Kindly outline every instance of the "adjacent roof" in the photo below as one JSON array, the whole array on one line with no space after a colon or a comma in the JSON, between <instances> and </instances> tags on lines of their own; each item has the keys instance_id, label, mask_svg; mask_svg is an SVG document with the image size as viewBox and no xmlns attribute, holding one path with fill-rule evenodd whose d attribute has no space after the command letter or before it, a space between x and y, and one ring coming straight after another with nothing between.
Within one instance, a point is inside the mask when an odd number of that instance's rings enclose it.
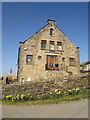
<instances>
[{"instance_id":1,"label":"adjacent roof","mask_svg":"<svg viewBox=\"0 0 90 120\"><path fill-rule=\"evenodd\" d=\"M81 62L80 66L84 66L85 65L90 64L90 61L87 61L82 63Z\"/></svg>"}]
</instances>

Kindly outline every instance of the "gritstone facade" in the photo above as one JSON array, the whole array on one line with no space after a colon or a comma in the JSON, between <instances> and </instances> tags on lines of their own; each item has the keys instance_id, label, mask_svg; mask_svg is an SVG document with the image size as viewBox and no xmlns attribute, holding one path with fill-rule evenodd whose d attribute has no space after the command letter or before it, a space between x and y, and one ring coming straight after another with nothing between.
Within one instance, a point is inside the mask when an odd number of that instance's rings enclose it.
<instances>
[{"instance_id":1,"label":"gritstone facade","mask_svg":"<svg viewBox=\"0 0 90 120\"><path fill-rule=\"evenodd\" d=\"M51 79L56 77L67 76L69 73L74 74L79 74L80 70L79 53L79 47L76 47L66 36L55 24L55 20L48 19L47 24L41 29L24 42L20 42L19 52L18 55L18 81L21 82L36 80Z\"/></svg>"}]
</instances>

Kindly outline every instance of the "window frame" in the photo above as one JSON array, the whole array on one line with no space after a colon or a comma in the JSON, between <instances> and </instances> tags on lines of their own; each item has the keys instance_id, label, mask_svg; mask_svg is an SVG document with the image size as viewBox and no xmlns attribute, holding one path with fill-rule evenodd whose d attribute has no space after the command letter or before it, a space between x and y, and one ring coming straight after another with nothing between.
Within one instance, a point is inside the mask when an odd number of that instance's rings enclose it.
<instances>
[{"instance_id":1,"label":"window frame","mask_svg":"<svg viewBox=\"0 0 90 120\"><path fill-rule=\"evenodd\" d=\"M65 57L62 57L62 62L65 62Z\"/></svg>"},{"instance_id":2,"label":"window frame","mask_svg":"<svg viewBox=\"0 0 90 120\"><path fill-rule=\"evenodd\" d=\"M41 40L41 49L46 49L47 45L47 40ZM45 47L42 47L42 45L45 45Z\"/></svg>"},{"instance_id":3,"label":"window frame","mask_svg":"<svg viewBox=\"0 0 90 120\"><path fill-rule=\"evenodd\" d=\"M53 33L54 29L52 28L50 28L50 36L53 36Z\"/></svg>"},{"instance_id":4,"label":"window frame","mask_svg":"<svg viewBox=\"0 0 90 120\"><path fill-rule=\"evenodd\" d=\"M58 40L57 45L57 50L62 51L63 50L62 46L62 42L59 42ZM61 47L60 49L58 48Z\"/></svg>"},{"instance_id":5,"label":"window frame","mask_svg":"<svg viewBox=\"0 0 90 120\"><path fill-rule=\"evenodd\" d=\"M55 41L49 41L49 49L51 50L55 50ZM52 45L54 49L51 49L51 47Z\"/></svg>"},{"instance_id":6,"label":"window frame","mask_svg":"<svg viewBox=\"0 0 90 120\"><path fill-rule=\"evenodd\" d=\"M76 66L76 59L74 57L70 57L69 60L69 65L72 66Z\"/></svg>"},{"instance_id":7,"label":"window frame","mask_svg":"<svg viewBox=\"0 0 90 120\"><path fill-rule=\"evenodd\" d=\"M59 70L58 57L57 55L46 55L46 61L47 59L46 64L46 70ZM51 65L52 64L54 65Z\"/></svg>"},{"instance_id":8,"label":"window frame","mask_svg":"<svg viewBox=\"0 0 90 120\"><path fill-rule=\"evenodd\" d=\"M32 63L33 61L33 55L26 55L26 63ZM31 57L31 61L28 61L28 59L30 59Z\"/></svg>"}]
</instances>

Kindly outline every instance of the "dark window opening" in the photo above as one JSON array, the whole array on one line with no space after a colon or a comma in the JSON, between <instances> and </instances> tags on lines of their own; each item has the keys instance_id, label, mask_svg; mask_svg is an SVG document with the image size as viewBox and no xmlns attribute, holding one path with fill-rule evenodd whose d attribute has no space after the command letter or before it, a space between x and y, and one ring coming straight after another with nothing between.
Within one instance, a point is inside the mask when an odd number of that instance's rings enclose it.
<instances>
[{"instance_id":1,"label":"dark window opening","mask_svg":"<svg viewBox=\"0 0 90 120\"><path fill-rule=\"evenodd\" d=\"M51 27L50 32L51 37L53 34L53 29Z\"/></svg>"},{"instance_id":2,"label":"dark window opening","mask_svg":"<svg viewBox=\"0 0 90 120\"><path fill-rule=\"evenodd\" d=\"M41 56L38 56L39 61L41 58Z\"/></svg>"},{"instance_id":3,"label":"dark window opening","mask_svg":"<svg viewBox=\"0 0 90 120\"><path fill-rule=\"evenodd\" d=\"M26 57L26 61L27 63L31 63L33 60L33 55L27 55Z\"/></svg>"},{"instance_id":4,"label":"dark window opening","mask_svg":"<svg viewBox=\"0 0 90 120\"><path fill-rule=\"evenodd\" d=\"M46 70L59 70L58 61L58 57L53 55L48 55L47 58Z\"/></svg>"},{"instance_id":5,"label":"dark window opening","mask_svg":"<svg viewBox=\"0 0 90 120\"><path fill-rule=\"evenodd\" d=\"M57 42L57 50L62 50L62 42Z\"/></svg>"},{"instance_id":6,"label":"dark window opening","mask_svg":"<svg viewBox=\"0 0 90 120\"><path fill-rule=\"evenodd\" d=\"M41 40L41 49L46 49L46 40Z\"/></svg>"},{"instance_id":7,"label":"dark window opening","mask_svg":"<svg viewBox=\"0 0 90 120\"><path fill-rule=\"evenodd\" d=\"M50 41L50 50L54 50L55 45L54 41Z\"/></svg>"},{"instance_id":8,"label":"dark window opening","mask_svg":"<svg viewBox=\"0 0 90 120\"><path fill-rule=\"evenodd\" d=\"M65 61L65 57L64 58L63 56L62 61Z\"/></svg>"}]
</instances>

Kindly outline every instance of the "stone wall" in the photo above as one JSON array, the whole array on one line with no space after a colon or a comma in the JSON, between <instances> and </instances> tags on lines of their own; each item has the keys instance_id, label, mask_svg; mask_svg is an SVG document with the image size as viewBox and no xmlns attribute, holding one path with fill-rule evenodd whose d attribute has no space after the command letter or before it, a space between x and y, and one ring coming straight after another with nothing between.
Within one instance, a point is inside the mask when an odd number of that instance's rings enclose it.
<instances>
[{"instance_id":1,"label":"stone wall","mask_svg":"<svg viewBox=\"0 0 90 120\"><path fill-rule=\"evenodd\" d=\"M14 96L24 94L33 94L37 93L36 94L48 92L52 91L56 89L58 89L62 91L66 91L70 89L76 88L80 88L80 89L84 88L89 89L88 82L88 81L90 77L88 74L82 74L78 76L72 75L71 74L68 78L64 78L58 77L55 79L45 79L47 80L43 79L43 80L39 82L39 81L37 82L33 81L21 83L16 83L8 85L2 85L2 96L12 95Z\"/></svg>"}]
</instances>

